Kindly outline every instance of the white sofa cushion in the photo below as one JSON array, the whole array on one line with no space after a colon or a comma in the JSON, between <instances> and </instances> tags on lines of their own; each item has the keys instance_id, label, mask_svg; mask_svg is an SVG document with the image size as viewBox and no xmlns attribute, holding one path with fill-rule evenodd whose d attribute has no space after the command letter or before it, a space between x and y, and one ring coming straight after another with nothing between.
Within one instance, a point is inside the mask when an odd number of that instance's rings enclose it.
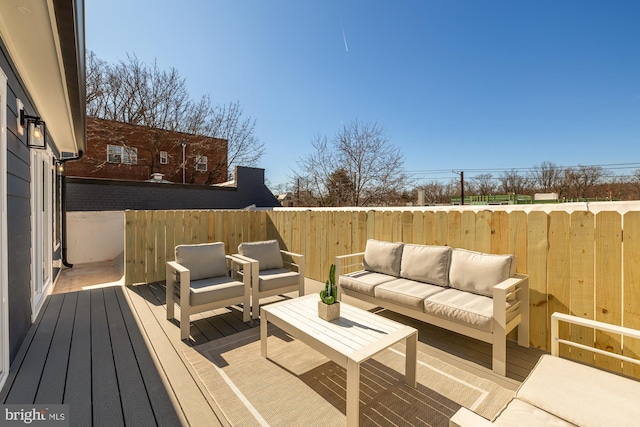
<instances>
[{"instance_id":1,"label":"white sofa cushion","mask_svg":"<svg viewBox=\"0 0 640 427\"><path fill-rule=\"evenodd\" d=\"M374 296L374 291L375 287L383 283L394 280L394 277L384 274L368 271L359 271L339 276L338 280L341 287L347 289L351 290L372 296Z\"/></svg>"},{"instance_id":2,"label":"white sofa cushion","mask_svg":"<svg viewBox=\"0 0 640 427\"><path fill-rule=\"evenodd\" d=\"M220 276L226 276L228 273L227 260L226 262L224 243L219 242L209 243L189 245L179 245L175 247L175 261L179 264L190 270L190 280L193 281Z\"/></svg>"},{"instance_id":3,"label":"white sofa cushion","mask_svg":"<svg viewBox=\"0 0 640 427\"><path fill-rule=\"evenodd\" d=\"M400 273L401 277L440 286L449 286L449 271L452 248L445 246L435 246L423 245L405 244L402 253Z\"/></svg>"},{"instance_id":4,"label":"white sofa cushion","mask_svg":"<svg viewBox=\"0 0 640 427\"><path fill-rule=\"evenodd\" d=\"M511 255L496 255L477 252L461 249L453 249L451 256L451 265L449 275L450 286L453 288L486 296L493 297L493 287L512 276L515 272L515 256Z\"/></svg>"},{"instance_id":5,"label":"white sofa cushion","mask_svg":"<svg viewBox=\"0 0 640 427\"><path fill-rule=\"evenodd\" d=\"M640 422L640 406L637 401L640 394L640 382L591 367L550 355L543 355L526 380L516 393L516 397L574 424L587 427L606 426L637 426Z\"/></svg>"},{"instance_id":6,"label":"white sofa cushion","mask_svg":"<svg viewBox=\"0 0 640 427\"><path fill-rule=\"evenodd\" d=\"M383 283L375 287L374 294L376 298L420 311L424 311L424 300L428 297L447 289L441 286L433 285L403 278L393 280Z\"/></svg>"},{"instance_id":7,"label":"white sofa cushion","mask_svg":"<svg viewBox=\"0 0 640 427\"><path fill-rule=\"evenodd\" d=\"M435 294L426 298L424 302L424 312L487 332L493 332L493 299L488 297L450 288L444 288L443 291Z\"/></svg>"},{"instance_id":8,"label":"white sofa cushion","mask_svg":"<svg viewBox=\"0 0 640 427\"><path fill-rule=\"evenodd\" d=\"M504 427L538 427L542 426L547 427L572 427L573 425L528 403L514 398L502 411L492 424Z\"/></svg>"},{"instance_id":9,"label":"white sofa cushion","mask_svg":"<svg viewBox=\"0 0 640 427\"><path fill-rule=\"evenodd\" d=\"M401 258L404 244L400 242L387 242L369 239L366 244L363 263L365 269L371 271L399 277L400 271Z\"/></svg>"},{"instance_id":10,"label":"white sofa cushion","mask_svg":"<svg viewBox=\"0 0 640 427\"><path fill-rule=\"evenodd\" d=\"M284 265L281 252L277 240L268 240L270 241L248 242L243 242L238 247L239 254L253 259L257 260L259 264L259 270L264 270L282 268Z\"/></svg>"}]
</instances>

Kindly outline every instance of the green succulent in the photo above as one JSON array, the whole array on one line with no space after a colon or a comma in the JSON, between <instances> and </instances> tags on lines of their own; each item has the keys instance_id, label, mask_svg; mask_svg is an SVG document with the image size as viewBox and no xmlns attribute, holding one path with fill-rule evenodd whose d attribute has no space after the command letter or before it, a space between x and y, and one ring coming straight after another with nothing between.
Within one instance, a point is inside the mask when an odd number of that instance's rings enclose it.
<instances>
[{"instance_id":1,"label":"green succulent","mask_svg":"<svg viewBox=\"0 0 640 427\"><path fill-rule=\"evenodd\" d=\"M320 292L320 297L323 302L327 304L334 304L337 300L337 287L335 283L335 266L333 263L330 268L329 276L329 280L327 280L325 285L325 289Z\"/></svg>"}]
</instances>

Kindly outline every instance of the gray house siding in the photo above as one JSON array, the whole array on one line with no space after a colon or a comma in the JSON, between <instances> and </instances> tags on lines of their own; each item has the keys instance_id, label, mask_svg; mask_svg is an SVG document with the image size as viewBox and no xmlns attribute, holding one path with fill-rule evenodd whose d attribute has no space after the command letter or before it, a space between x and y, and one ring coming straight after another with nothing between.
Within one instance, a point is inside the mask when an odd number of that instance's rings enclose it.
<instances>
[{"instance_id":1,"label":"gray house siding","mask_svg":"<svg viewBox=\"0 0 640 427\"><path fill-rule=\"evenodd\" d=\"M26 145L25 136L18 136L17 127L18 113L16 103L16 97L22 101L27 111L38 113L16 72L13 64L9 58L5 45L0 41L0 67L7 76L7 210L8 278L9 333L10 361L12 362L31 324L31 176L30 150ZM59 259L60 254L58 250L54 254L54 261ZM52 150L57 154L54 145ZM60 270L54 270L55 275Z\"/></svg>"}]
</instances>

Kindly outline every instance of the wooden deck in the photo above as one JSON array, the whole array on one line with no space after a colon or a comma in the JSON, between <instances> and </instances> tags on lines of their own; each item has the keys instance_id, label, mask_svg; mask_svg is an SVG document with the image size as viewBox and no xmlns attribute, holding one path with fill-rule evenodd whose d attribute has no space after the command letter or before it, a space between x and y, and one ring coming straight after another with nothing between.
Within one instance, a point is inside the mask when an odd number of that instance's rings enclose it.
<instances>
[{"instance_id":1,"label":"wooden deck","mask_svg":"<svg viewBox=\"0 0 640 427\"><path fill-rule=\"evenodd\" d=\"M192 342L180 341L177 321L167 322L163 283L134 286L109 286L50 295L11 367L9 377L0 394L0 401L6 404L55 403L70 404L71 425L117 426L121 425L140 426L145 425L224 426L229 425L219 407L206 390L183 353L189 347L259 326L259 321L243 323L240 308L233 307L195 316L191 329ZM535 364L541 352L533 349L522 349L511 341L508 346L507 380L494 377L490 370L491 346L384 310L380 314L410 324L418 329L421 342L427 344L435 356L446 358L448 362L514 387L525 377ZM315 292L319 283L307 282L308 292Z\"/></svg>"}]
</instances>

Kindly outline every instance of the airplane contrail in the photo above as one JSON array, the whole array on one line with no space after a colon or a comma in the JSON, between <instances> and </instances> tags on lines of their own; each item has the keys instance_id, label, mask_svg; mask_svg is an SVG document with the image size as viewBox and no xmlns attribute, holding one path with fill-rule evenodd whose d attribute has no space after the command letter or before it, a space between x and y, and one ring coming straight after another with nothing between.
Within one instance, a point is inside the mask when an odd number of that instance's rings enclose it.
<instances>
[{"instance_id":1,"label":"airplane contrail","mask_svg":"<svg viewBox=\"0 0 640 427\"><path fill-rule=\"evenodd\" d=\"M347 42L346 35L344 29L344 28L341 24L342 33L345 47L345 51L347 52L349 51Z\"/></svg>"}]
</instances>

